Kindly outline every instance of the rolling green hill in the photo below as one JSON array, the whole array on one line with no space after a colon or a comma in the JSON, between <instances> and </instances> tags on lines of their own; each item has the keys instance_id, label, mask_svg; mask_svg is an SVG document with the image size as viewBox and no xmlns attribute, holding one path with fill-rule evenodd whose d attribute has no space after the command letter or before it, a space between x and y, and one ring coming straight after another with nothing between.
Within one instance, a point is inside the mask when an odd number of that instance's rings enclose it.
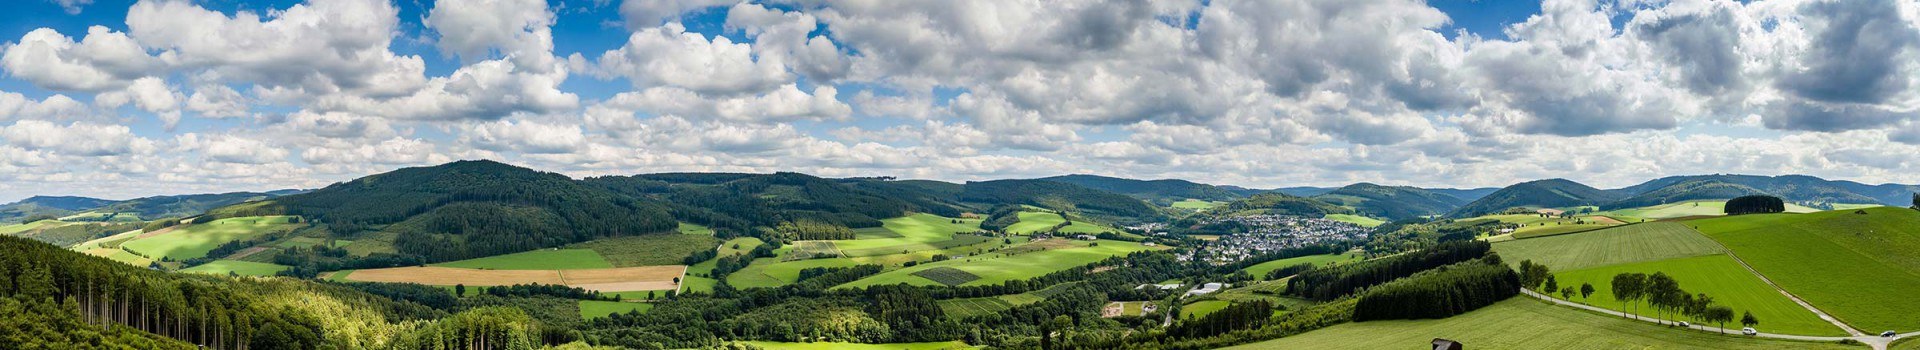
<instances>
[{"instance_id":1,"label":"rolling green hill","mask_svg":"<svg viewBox=\"0 0 1920 350\"><path fill-rule=\"evenodd\" d=\"M936 192L921 191L922 187L867 179L833 180L795 173L755 174L712 174L670 173L588 178L584 182L616 193L666 202L671 205L676 216L685 217L688 221L743 233L755 226L776 226L784 221L811 220L858 228L881 226L880 219L902 216L909 212L923 212L946 216L958 216L962 208Z\"/></svg>"},{"instance_id":2,"label":"rolling green hill","mask_svg":"<svg viewBox=\"0 0 1920 350\"><path fill-rule=\"evenodd\" d=\"M1529 260L1546 265L1554 271L1572 270L1618 264L1652 261L1723 253L1724 249L1712 240L1681 223L1660 222L1628 225L1590 231L1494 243L1493 248L1508 263L1517 265L1521 260Z\"/></svg>"},{"instance_id":3,"label":"rolling green hill","mask_svg":"<svg viewBox=\"0 0 1920 350\"><path fill-rule=\"evenodd\" d=\"M978 203L988 206L997 204L1029 205L1057 211L1076 213L1107 222L1134 222L1159 218L1165 216L1160 209L1136 198L1121 194L1093 189L1068 183L1040 180L992 180L966 183L958 197L963 202Z\"/></svg>"},{"instance_id":4,"label":"rolling green hill","mask_svg":"<svg viewBox=\"0 0 1920 350\"><path fill-rule=\"evenodd\" d=\"M1311 197L1325 202L1352 208L1359 213L1369 216L1385 218L1389 221L1444 214L1452 211L1469 202L1447 195L1414 187L1400 186L1384 186L1367 183L1357 183L1323 194Z\"/></svg>"},{"instance_id":5,"label":"rolling green hill","mask_svg":"<svg viewBox=\"0 0 1920 350\"><path fill-rule=\"evenodd\" d=\"M1553 208L1595 205L1612 202L1621 198L1620 194L1597 189L1575 182L1563 179L1548 179L1525 182L1509 186L1465 205L1449 214L1453 217L1473 217L1517 207Z\"/></svg>"},{"instance_id":6,"label":"rolling green hill","mask_svg":"<svg viewBox=\"0 0 1920 350\"><path fill-rule=\"evenodd\" d=\"M1911 315L1920 314L1920 303L1911 302L1912 291L1920 290L1920 211L1904 208L1882 207L1850 211L1830 211L1802 214L1743 215L1690 221L1685 222L1723 244L1745 262L1783 288L1844 322L1863 330L1875 331L1891 329L1904 332L1920 329L1911 319Z\"/></svg>"},{"instance_id":7,"label":"rolling green hill","mask_svg":"<svg viewBox=\"0 0 1920 350\"><path fill-rule=\"evenodd\" d=\"M1743 175L1698 175L1667 177L1620 189L1620 192L1640 197L1644 195L1647 199L1607 207L1620 208L1663 203L1651 200L1662 198L1671 198L1667 202L1690 199L1729 199L1738 195L1731 195L1742 190L1779 196L1790 202L1811 203L1910 205L1911 193L1920 192L1920 186L1899 184L1868 185L1850 181L1837 181L1802 175L1765 176Z\"/></svg>"},{"instance_id":8,"label":"rolling green hill","mask_svg":"<svg viewBox=\"0 0 1920 350\"><path fill-rule=\"evenodd\" d=\"M1300 197L1279 193L1262 193L1238 200L1233 201L1210 210L1209 214L1229 215L1266 214L1307 216L1312 217L1322 217L1329 214L1350 214L1354 213L1353 209L1325 202L1312 198Z\"/></svg>"}]
</instances>

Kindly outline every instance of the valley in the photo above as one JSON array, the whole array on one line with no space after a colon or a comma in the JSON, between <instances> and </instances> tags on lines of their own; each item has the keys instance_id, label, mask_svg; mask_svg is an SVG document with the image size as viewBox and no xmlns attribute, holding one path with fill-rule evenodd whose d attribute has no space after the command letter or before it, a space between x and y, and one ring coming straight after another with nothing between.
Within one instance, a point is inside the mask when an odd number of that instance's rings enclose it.
<instances>
[{"instance_id":1,"label":"valley","mask_svg":"<svg viewBox=\"0 0 1920 350\"><path fill-rule=\"evenodd\" d=\"M952 184L958 188L880 179L829 179L800 174L670 173L576 179L500 163L467 160L434 167L407 168L310 191L289 191L203 209L202 213L146 220L104 200L0 227L0 243L45 260L0 259L0 275L56 274L55 286L100 271L223 291L243 310L272 307L285 295L320 295L321 300L374 300L375 321L315 328L313 342L414 343L443 330L490 322L518 323L522 336L567 329L544 344L618 348L748 347L771 349L917 349L1077 347L1390 349L1442 337L1486 348L1862 348L1848 344L1760 338L1659 326L1652 319L1710 324L1715 307L1755 318L1762 333L1812 339L1853 339L1848 330L1914 332L1905 291L1920 289L1920 211L1883 204L1785 203L1775 213L1728 215L1730 197L1611 209L1612 202L1636 196L1619 190L1581 190L1563 179L1474 192L1360 184L1299 196L1274 191L1247 195L1190 182L1154 182L1090 176ZM168 346L258 339L259 334L200 326L222 338L188 336L90 312L63 316L78 322L133 324L122 336ZM1662 306L1647 298L1622 297L1618 277L1660 275L1695 306ZM95 298L69 288L0 290L17 306L19 296L57 294ZM345 311L294 305L281 313L331 318ZM1381 305L1422 312L1430 317L1380 316ZM208 322L199 315L161 314L160 319ZM117 306L81 301L87 310ZM1512 288L1465 292L1498 284Z\"/></svg>"}]
</instances>

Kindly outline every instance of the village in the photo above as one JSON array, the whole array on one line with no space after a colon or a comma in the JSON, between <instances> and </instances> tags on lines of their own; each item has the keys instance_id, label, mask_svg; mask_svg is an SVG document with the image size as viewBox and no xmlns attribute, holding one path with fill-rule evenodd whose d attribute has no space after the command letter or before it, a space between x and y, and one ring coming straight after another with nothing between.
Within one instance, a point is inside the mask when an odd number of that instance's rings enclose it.
<instances>
[{"instance_id":1,"label":"village","mask_svg":"<svg viewBox=\"0 0 1920 350\"><path fill-rule=\"evenodd\" d=\"M1194 261L1196 258L1218 264L1236 262L1262 253L1306 246L1368 239L1371 229L1351 223L1328 219L1286 215L1247 215L1222 218L1249 228L1248 232L1231 232L1190 252L1177 255L1181 261Z\"/></svg>"}]
</instances>

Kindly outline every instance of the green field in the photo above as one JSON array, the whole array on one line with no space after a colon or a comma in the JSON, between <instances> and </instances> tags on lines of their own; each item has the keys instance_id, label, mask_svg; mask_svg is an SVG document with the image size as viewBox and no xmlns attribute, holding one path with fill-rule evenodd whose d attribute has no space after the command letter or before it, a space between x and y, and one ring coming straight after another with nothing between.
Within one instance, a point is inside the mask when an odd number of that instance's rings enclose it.
<instances>
[{"instance_id":1,"label":"green field","mask_svg":"<svg viewBox=\"0 0 1920 350\"><path fill-rule=\"evenodd\" d=\"M263 217L243 217L222 219L207 223L178 227L172 231L150 237L135 239L122 244L123 248L153 257L167 257L177 261L201 257L220 245L233 241L253 238L276 231L292 230L305 224L289 223L293 216L267 216Z\"/></svg>"},{"instance_id":2,"label":"green field","mask_svg":"<svg viewBox=\"0 0 1920 350\"><path fill-rule=\"evenodd\" d=\"M1198 319L1231 305L1231 302L1218 300L1205 300L1184 305L1181 309L1181 313L1179 317L1183 319Z\"/></svg>"},{"instance_id":3,"label":"green field","mask_svg":"<svg viewBox=\"0 0 1920 350\"><path fill-rule=\"evenodd\" d=\"M695 252L712 249L720 244L718 239L705 235L677 234L648 234L607 238L568 245L566 248L591 249L614 267L673 265L682 264L685 257ZM743 246L742 249L751 250L754 246Z\"/></svg>"},{"instance_id":4,"label":"green field","mask_svg":"<svg viewBox=\"0 0 1920 350\"><path fill-rule=\"evenodd\" d=\"M1019 220L1005 229L1007 233L1023 235L1050 230L1056 226L1068 220L1060 214L1050 212L1032 211L1025 211L1018 213ZM1065 234L1077 234L1082 233L1093 234L1103 232L1120 232L1108 227L1087 222L1083 220L1075 220L1068 226L1061 228L1058 232Z\"/></svg>"},{"instance_id":5,"label":"green field","mask_svg":"<svg viewBox=\"0 0 1920 350\"><path fill-rule=\"evenodd\" d=\"M231 273L244 276L270 276L289 268L288 266L264 263L230 260L215 260L208 263L180 270L182 272L223 275Z\"/></svg>"},{"instance_id":6,"label":"green field","mask_svg":"<svg viewBox=\"0 0 1920 350\"><path fill-rule=\"evenodd\" d=\"M970 349L974 348L962 342L958 341L940 342L910 343L870 344L827 342L802 343L780 342L750 341L744 343L761 349L774 350L947 350Z\"/></svg>"},{"instance_id":7,"label":"green field","mask_svg":"<svg viewBox=\"0 0 1920 350\"><path fill-rule=\"evenodd\" d=\"M1601 215L1613 216L1629 222L1639 221L1634 219L1647 219L1652 220L1696 216L1719 216L1724 215L1725 200L1701 200L1697 201L1687 201L1636 208L1620 209L1597 213ZM1812 213L1820 210L1795 204L1790 203L1786 205L1786 211L1792 213ZM1835 205L1838 210L1842 205Z\"/></svg>"},{"instance_id":8,"label":"green field","mask_svg":"<svg viewBox=\"0 0 1920 350\"><path fill-rule=\"evenodd\" d=\"M1572 300L1619 311L1633 311L1613 299L1610 287L1612 277L1617 274L1631 272L1651 274L1657 272L1662 272L1673 277L1683 289L1691 293L1703 293L1713 298L1715 303L1733 308L1737 312L1750 312L1763 322L1755 328L1769 333L1826 336L1844 336L1846 333L1790 300L1724 254L1718 254L1638 263L1614 265L1555 273L1556 279L1562 288L1577 287L1582 283L1591 283L1597 291L1589 299L1582 299L1576 294ZM1642 303L1638 313L1644 315L1654 315L1653 310Z\"/></svg>"},{"instance_id":9,"label":"green field","mask_svg":"<svg viewBox=\"0 0 1920 350\"><path fill-rule=\"evenodd\" d=\"M716 248L718 252L715 259L710 259L694 265L689 266L687 274L691 277L697 274L702 275L709 273L716 267L718 257L725 257L743 254L764 243L761 239L750 237L740 237L723 242ZM709 286L716 281L708 280Z\"/></svg>"},{"instance_id":10,"label":"green field","mask_svg":"<svg viewBox=\"0 0 1920 350\"><path fill-rule=\"evenodd\" d=\"M1523 260L1531 260L1545 265L1555 271L1562 271L1617 264L1660 260L1723 253L1723 248L1712 240L1679 223L1660 222L1627 225L1592 231L1495 243L1493 247L1508 264L1517 264Z\"/></svg>"},{"instance_id":11,"label":"green field","mask_svg":"<svg viewBox=\"0 0 1920 350\"><path fill-rule=\"evenodd\" d=\"M25 223L0 226L0 235L10 235L50 226L63 225L67 223L54 220L41 220L30 223Z\"/></svg>"},{"instance_id":12,"label":"green field","mask_svg":"<svg viewBox=\"0 0 1920 350\"><path fill-rule=\"evenodd\" d=\"M638 311L644 313L652 308L654 304L637 302L622 302L591 300L580 300L578 307L582 319L592 319L605 317L609 315L626 313L632 311Z\"/></svg>"},{"instance_id":13,"label":"green field","mask_svg":"<svg viewBox=\"0 0 1920 350\"><path fill-rule=\"evenodd\" d=\"M1348 214L1326 214L1323 218L1339 221L1351 223L1365 227L1376 227L1385 223L1386 221L1374 218L1364 216Z\"/></svg>"},{"instance_id":14,"label":"green field","mask_svg":"<svg viewBox=\"0 0 1920 350\"><path fill-rule=\"evenodd\" d=\"M1330 254L1306 256L1270 261L1247 267L1242 270L1247 272L1256 279L1264 279L1266 274L1272 270L1305 263L1309 263L1319 266L1331 264L1343 264L1363 260L1362 254L1350 252L1339 254Z\"/></svg>"},{"instance_id":15,"label":"green field","mask_svg":"<svg viewBox=\"0 0 1920 350\"><path fill-rule=\"evenodd\" d=\"M683 278L681 286L681 292L685 292L712 293L718 282L714 279L710 278L693 276L690 275Z\"/></svg>"},{"instance_id":16,"label":"green field","mask_svg":"<svg viewBox=\"0 0 1920 350\"><path fill-rule=\"evenodd\" d=\"M1202 211L1207 210L1219 205L1225 204L1225 202L1209 201L1194 199L1185 199L1180 201L1171 203L1169 206L1173 208L1197 210Z\"/></svg>"},{"instance_id":17,"label":"green field","mask_svg":"<svg viewBox=\"0 0 1920 350\"><path fill-rule=\"evenodd\" d=\"M1847 346L1838 344L1773 340L1685 330L1554 306L1524 297L1516 297L1475 311L1445 319L1381 321L1349 323L1264 342L1236 346L1227 349L1427 349L1432 338L1443 338L1460 341L1471 349L1736 349L1740 350L1837 349L1865 349L1860 346Z\"/></svg>"},{"instance_id":18,"label":"green field","mask_svg":"<svg viewBox=\"0 0 1920 350\"><path fill-rule=\"evenodd\" d=\"M542 249L531 251L442 263L430 264L434 266L479 269L502 270L554 270L611 268L615 267L592 249Z\"/></svg>"},{"instance_id":19,"label":"green field","mask_svg":"<svg viewBox=\"0 0 1920 350\"><path fill-rule=\"evenodd\" d=\"M1610 227L1615 225L1591 223L1577 224L1568 223L1570 224L1554 224L1527 226L1517 229L1512 233L1512 237L1516 239L1534 238L1586 231L1600 229Z\"/></svg>"},{"instance_id":20,"label":"green field","mask_svg":"<svg viewBox=\"0 0 1920 350\"><path fill-rule=\"evenodd\" d=\"M908 251L943 249L960 242L949 242L943 247L942 242L969 237L982 237L975 235L956 235L956 233L969 233L979 230L979 220L946 218L931 214L917 213L908 216L882 220L884 229L898 235L898 237L830 241L846 256L866 256L892 254Z\"/></svg>"},{"instance_id":21,"label":"green field","mask_svg":"<svg viewBox=\"0 0 1920 350\"><path fill-rule=\"evenodd\" d=\"M838 286L842 288L903 283L926 286L939 283L914 275L913 272L942 267L949 267L981 277L962 285L985 285L1002 283L1008 280L1030 278L1060 270L1089 264L1110 257L1150 249L1136 243L1120 241L1099 240L1097 247L1085 247L1083 241L1071 242L1078 247L1045 250L1036 252L1006 256L994 254L922 264L902 269L887 272Z\"/></svg>"},{"instance_id":22,"label":"green field","mask_svg":"<svg viewBox=\"0 0 1920 350\"><path fill-rule=\"evenodd\" d=\"M1045 289L1023 293L988 297L964 298L937 300L938 304L949 318L960 319L974 316L1001 312L1017 306L1032 304L1064 292L1066 288L1079 282L1070 282L1051 286Z\"/></svg>"},{"instance_id":23,"label":"green field","mask_svg":"<svg viewBox=\"0 0 1920 350\"><path fill-rule=\"evenodd\" d=\"M701 225L683 222L679 222L676 231L683 234L696 235L711 236L715 233L711 228Z\"/></svg>"},{"instance_id":24,"label":"green field","mask_svg":"<svg viewBox=\"0 0 1920 350\"><path fill-rule=\"evenodd\" d=\"M776 287L796 282L802 269L818 267L847 267L859 264L850 260L842 258L812 259L780 262L777 257L756 259L748 266L726 276L728 283L737 288Z\"/></svg>"},{"instance_id":25,"label":"green field","mask_svg":"<svg viewBox=\"0 0 1920 350\"><path fill-rule=\"evenodd\" d=\"M1830 211L1806 214L1778 214L1746 215L1689 221L1707 235L1723 243L1743 260L1783 288L1840 320L1864 331L1898 330L1904 332L1920 329L1920 323L1913 322L1913 315L1920 314L1920 303L1911 302L1915 291L1920 291L1920 212L1905 208L1884 207L1863 209L1868 214L1856 214L1852 211Z\"/></svg>"}]
</instances>

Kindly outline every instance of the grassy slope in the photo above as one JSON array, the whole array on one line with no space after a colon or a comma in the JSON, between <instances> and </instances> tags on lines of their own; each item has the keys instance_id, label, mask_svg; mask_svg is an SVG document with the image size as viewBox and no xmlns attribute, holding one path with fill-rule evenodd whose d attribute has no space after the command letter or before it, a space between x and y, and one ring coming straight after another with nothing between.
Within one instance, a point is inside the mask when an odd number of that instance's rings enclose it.
<instances>
[{"instance_id":1,"label":"grassy slope","mask_svg":"<svg viewBox=\"0 0 1920 350\"><path fill-rule=\"evenodd\" d=\"M651 309L654 305L649 303L629 302L599 301L597 300L581 300L578 307L582 319L588 319L599 318L618 313L624 313L637 310L643 313Z\"/></svg>"},{"instance_id":2,"label":"grassy slope","mask_svg":"<svg viewBox=\"0 0 1920 350\"><path fill-rule=\"evenodd\" d=\"M24 223L0 226L0 235L9 235L49 226L66 223L54 220L42 220L29 223Z\"/></svg>"},{"instance_id":3,"label":"grassy slope","mask_svg":"<svg viewBox=\"0 0 1920 350\"><path fill-rule=\"evenodd\" d=\"M173 231L149 237L132 240L122 244L123 248L157 258L163 256L178 260L182 260L200 257L222 244L237 240L247 239L278 230L290 230L305 224L291 224L287 222L292 216L266 216L264 217L243 217L223 219L203 224L196 224L177 228Z\"/></svg>"},{"instance_id":4,"label":"grassy slope","mask_svg":"<svg viewBox=\"0 0 1920 350\"><path fill-rule=\"evenodd\" d=\"M1385 223L1385 221L1369 217L1349 214L1328 214L1324 216L1327 219L1351 223L1366 227L1376 227Z\"/></svg>"},{"instance_id":5,"label":"grassy slope","mask_svg":"<svg viewBox=\"0 0 1920 350\"><path fill-rule=\"evenodd\" d=\"M664 265L678 265L683 263L684 258L696 252L714 248L722 243L717 239L706 235L678 234L650 234L607 238L568 245L567 248L590 249L601 256L614 267L652 266ZM750 250L754 246L743 246L742 249Z\"/></svg>"},{"instance_id":6,"label":"grassy slope","mask_svg":"<svg viewBox=\"0 0 1920 350\"><path fill-rule=\"evenodd\" d=\"M1540 301L1518 297L1465 314L1438 320L1383 321L1350 323L1269 341L1238 346L1228 349L1425 349L1432 338L1446 338L1462 342L1471 349L1820 349L1864 349L1864 347L1833 344L1771 340L1684 330L1553 306Z\"/></svg>"},{"instance_id":7,"label":"grassy slope","mask_svg":"<svg viewBox=\"0 0 1920 350\"><path fill-rule=\"evenodd\" d=\"M1362 254L1352 253L1343 253L1341 254L1329 254L1298 257L1271 261L1247 267L1242 269L1257 279L1263 279L1266 273L1273 270L1304 263L1311 263L1317 265L1326 265L1330 263L1342 264L1362 260Z\"/></svg>"},{"instance_id":8,"label":"grassy slope","mask_svg":"<svg viewBox=\"0 0 1920 350\"><path fill-rule=\"evenodd\" d=\"M918 213L909 216L882 220L884 229L891 231L900 237L888 238L841 240L832 241L838 249L851 255L857 255L849 251L867 250L874 251L886 251L938 249L933 243L954 239L954 233L979 231L979 219L953 219L930 214ZM879 255L877 254L857 254L861 255ZM958 220L958 225L952 222Z\"/></svg>"},{"instance_id":9,"label":"grassy slope","mask_svg":"<svg viewBox=\"0 0 1920 350\"><path fill-rule=\"evenodd\" d=\"M1517 264L1524 259L1547 265L1554 271L1570 270L1616 264L1661 260L1673 258L1717 254L1723 251L1720 245L1681 224L1664 222L1628 225L1593 231L1495 243L1494 248L1509 264Z\"/></svg>"},{"instance_id":10,"label":"grassy slope","mask_svg":"<svg viewBox=\"0 0 1920 350\"><path fill-rule=\"evenodd\" d=\"M1777 284L1839 319L1865 331L1897 330L1905 332L1917 329L1911 315L1920 314L1920 303L1912 302L1913 291L1920 290L1920 212L1904 208L1883 207L1866 209L1867 215L1855 214L1851 211L1831 211L1808 214L1781 214L1749 215L1688 221L1710 236L1723 243L1745 261Z\"/></svg>"},{"instance_id":11,"label":"grassy slope","mask_svg":"<svg viewBox=\"0 0 1920 350\"><path fill-rule=\"evenodd\" d=\"M223 275L230 273L246 276L270 276L289 268L288 266L264 263L230 260L215 260L204 264L180 270L182 272Z\"/></svg>"},{"instance_id":12,"label":"grassy slope","mask_svg":"<svg viewBox=\"0 0 1920 350\"><path fill-rule=\"evenodd\" d=\"M1699 201L1689 201L1636 208L1620 209L1598 213L1597 214L1617 217L1630 222L1638 220L1625 220L1629 219L1647 219L1651 220L1692 216L1717 216L1724 215L1725 200L1701 200ZM1786 211L1792 213L1808 213L1820 210L1789 203L1786 206Z\"/></svg>"},{"instance_id":13,"label":"grassy slope","mask_svg":"<svg viewBox=\"0 0 1920 350\"><path fill-rule=\"evenodd\" d=\"M696 224L682 222L678 224L676 231L683 234L712 236L714 232L711 228Z\"/></svg>"},{"instance_id":14,"label":"grassy slope","mask_svg":"<svg viewBox=\"0 0 1920 350\"><path fill-rule=\"evenodd\" d=\"M962 342L957 341L941 342L915 343L865 344L830 342L798 343L780 342L750 341L745 343L762 349L777 350L938 350L971 349L971 347Z\"/></svg>"},{"instance_id":15,"label":"grassy slope","mask_svg":"<svg viewBox=\"0 0 1920 350\"><path fill-rule=\"evenodd\" d=\"M435 264L431 266L501 270L550 270L611 268L615 267L599 254L589 249L544 249Z\"/></svg>"},{"instance_id":16,"label":"grassy slope","mask_svg":"<svg viewBox=\"0 0 1920 350\"><path fill-rule=\"evenodd\" d=\"M1683 289L1691 293L1705 293L1719 304L1731 307L1737 312L1751 312L1763 323L1757 328L1770 333L1829 336L1845 336L1845 332L1818 317L1792 301L1742 267L1729 256L1719 254L1628 264L1623 264L1555 273L1561 288L1576 288L1582 283L1591 283L1597 291L1589 299L1582 299L1576 294L1573 300L1611 309L1625 311L1632 311L1613 299L1609 282L1615 274L1630 272L1647 273L1663 272L1675 278ZM1654 314L1653 309L1642 304L1637 312L1647 315Z\"/></svg>"},{"instance_id":17,"label":"grassy slope","mask_svg":"<svg viewBox=\"0 0 1920 350\"><path fill-rule=\"evenodd\" d=\"M1517 229L1512 233L1512 237L1516 239L1532 238L1550 236L1606 228L1614 225L1591 223L1583 224L1550 224L1542 226L1528 226Z\"/></svg>"},{"instance_id":18,"label":"grassy slope","mask_svg":"<svg viewBox=\"0 0 1920 350\"><path fill-rule=\"evenodd\" d=\"M738 288L773 287L794 283L798 280L800 270L807 268L820 267L845 267L859 265L854 261L842 258L815 259L779 262L777 257L757 259L747 267L726 276L728 283Z\"/></svg>"},{"instance_id":19,"label":"grassy slope","mask_svg":"<svg viewBox=\"0 0 1920 350\"><path fill-rule=\"evenodd\" d=\"M923 264L887 272L845 284L838 287L851 287L905 283L915 285L938 285L933 281L912 275L913 272L939 267L951 267L982 277L963 285L985 285L1002 283L1008 280L1029 278L1064 269L1089 264L1110 257L1150 249L1135 243L1119 241L1100 240L1097 247L1080 247L1048 250L1002 257L995 254ZM1086 244L1076 240L1075 244Z\"/></svg>"},{"instance_id":20,"label":"grassy slope","mask_svg":"<svg viewBox=\"0 0 1920 350\"><path fill-rule=\"evenodd\" d=\"M1170 207L1174 208L1198 210L1206 210L1225 203L1226 202L1209 201L1194 199L1185 199L1180 201L1171 203Z\"/></svg>"},{"instance_id":21,"label":"grassy slope","mask_svg":"<svg viewBox=\"0 0 1920 350\"><path fill-rule=\"evenodd\" d=\"M1232 302L1217 300L1204 300L1185 305L1181 308L1181 313L1180 317L1184 319L1195 319L1200 318L1229 306Z\"/></svg>"}]
</instances>

